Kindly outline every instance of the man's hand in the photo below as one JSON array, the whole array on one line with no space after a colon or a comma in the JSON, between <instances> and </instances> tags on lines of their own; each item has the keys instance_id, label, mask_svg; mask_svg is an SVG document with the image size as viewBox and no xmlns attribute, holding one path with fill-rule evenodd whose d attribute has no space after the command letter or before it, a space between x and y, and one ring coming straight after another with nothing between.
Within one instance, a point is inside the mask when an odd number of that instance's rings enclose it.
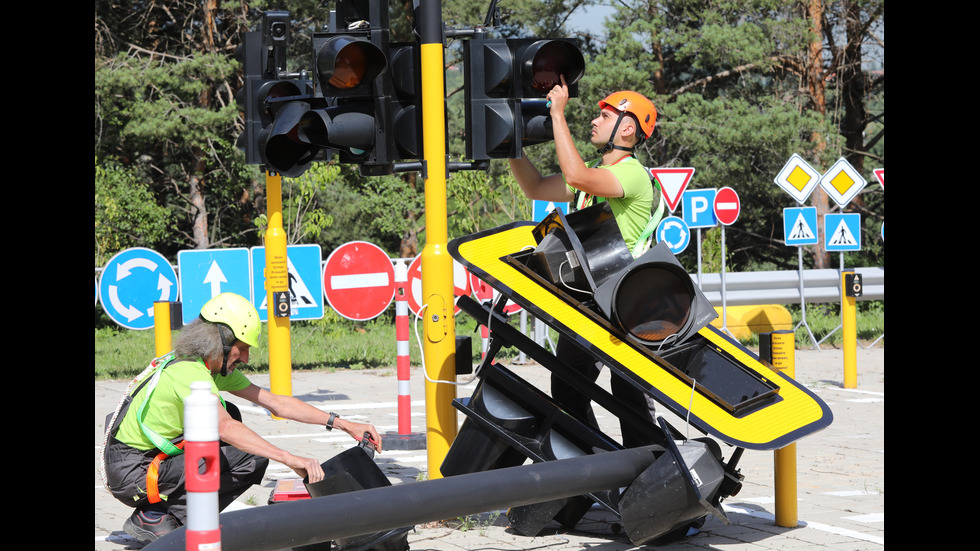
<instances>
[{"instance_id":1,"label":"man's hand","mask_svg":"<svg viewBox=\"0 0 980 551\"><path fill-rule=\"evenodd\" d=\"M550 113L553 118L556 115L563 115L569 99L569 91L563 75L560 75L561 84L554 86L551 91L549 91L546 97L550 102Z\"/></svg>"},{"instance_id":2,"label":"man's hand","mask_svg":"<svg viewBox=\"0 0 980 551\"><path fill-rule=\"evenodd\" d=\"M320 482L324 477L324 473L320 464L315 459L296 456L289 453L284 464L290 468L295 472L302 477L307 478L310 483Z\"/></svg>"},{"instance_id":3,"label":"man's hand","mask_svg":"<svg viewBox=\"0 0 980 551\"><path fill-rule=\"evenodd\" d=\"M357 423L341 418L337 418L334 422L334 427L344 431L352 436L356 440L360 442L365 432L369 433L372 441L375 445L376 452L382 452L382 443L381 439L373 425L364 423Z\"/></svg>"}]
</instances>

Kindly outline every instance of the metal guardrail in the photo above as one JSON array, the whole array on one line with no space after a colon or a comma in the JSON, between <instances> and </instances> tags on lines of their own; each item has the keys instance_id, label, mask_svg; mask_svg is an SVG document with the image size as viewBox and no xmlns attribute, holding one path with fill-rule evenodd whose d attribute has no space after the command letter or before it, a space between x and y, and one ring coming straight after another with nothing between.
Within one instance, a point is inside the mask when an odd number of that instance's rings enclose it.
<instances>
[{"instance_id":1,"label":"metal guardrail","mask_svg":"<svg viewBox=\"0 0 980 551\"><path fill-rule=\"evenodd\" d=\"M800 286L800 271L795 270L732 272L725 274L725 305L801 304ZM812 269L802 271L803 296L807 303L839 302L841 289L840 271L836 269ZM856 300L884 300L884 267L863 267L851 269L862 276L863 294ZM722 282L720 273L691 274L692 281L697 284L713 306L722 306ZM412 259L393 259L393 262L411 262ZM96 267L96 274L103 268Z\"/></svg>"},{"instance_id":2,"label":"metal guardrail","mask_svg":"<svg viewBox=\"0 0 980 551\"><path fill-rule=\"evenodd\" d=\"M808 303L839 302L841 298L841 272L837 269L812 269L803 271L795 270L743 272L724 273L725 305L801 304L801 285L803 298ZM884 300L884 267L862 267L850 269L862 277L863 294L856 300ZM691 274L692 279L701 289L713 306L722 306L722 279L720 273L705 273L699 274Z\"/></svg>"}]
</instances>

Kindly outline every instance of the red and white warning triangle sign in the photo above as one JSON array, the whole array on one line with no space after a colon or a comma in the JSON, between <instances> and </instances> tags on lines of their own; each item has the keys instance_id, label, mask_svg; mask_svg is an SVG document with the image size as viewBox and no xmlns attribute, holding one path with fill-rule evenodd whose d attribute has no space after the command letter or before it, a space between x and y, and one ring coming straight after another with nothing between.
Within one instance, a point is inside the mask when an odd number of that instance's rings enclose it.
<instances>
[{"instance_id":1,"label":"red and white warning triangle sign","mask_svg":"<svg viewBox=\"0 0 980 551\"><path fill-rule=\"evenodd\" d=\"M674 212L680 201L680 199L689 183L695 170L694 168L688 168L679 167L675 168L648 168L649 173L660 182L662 190L663 197L670 211Z\"/></svg>"}]
</instances>

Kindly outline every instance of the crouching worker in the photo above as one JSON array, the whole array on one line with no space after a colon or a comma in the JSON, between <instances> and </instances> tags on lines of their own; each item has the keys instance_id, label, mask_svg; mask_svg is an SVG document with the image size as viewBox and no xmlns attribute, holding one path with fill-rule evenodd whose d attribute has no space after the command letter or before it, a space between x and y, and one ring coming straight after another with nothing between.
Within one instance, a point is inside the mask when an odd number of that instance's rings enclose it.
<instances>
[{"instance_id":1,"label":"crouching worker","mask_svg":"<svg viewBox=\"0 0 980 551\"><path fill-rule=\"evenodd\" d=\"M275 446L244 425L236 407L220 398L219 391L226 391L266 409L277 417L344 431L359 440L366 431L381 451L381 439L371 424L355 423L323 411L291 396L276 395L251 383L236 367L248 361L250 347L258 345L261 324L257 311L247 299L232 293L222 293L203 305L199 318L185 327L175 339L173 351L153 361L131 395L131 401L124 400L107 437L104 453L105 482L115 498L136 509L124 524L125 532L144 543L153 541L184 524L186 520L185 464L183 455L184 401L193 382L207 381L219 399L218 413L220 478L219 510L223 509L254 484L260 484L270 460L278 461L313 483L322 480L324 475L318 459L298 456Z\"/></svg>"}]
</instances>

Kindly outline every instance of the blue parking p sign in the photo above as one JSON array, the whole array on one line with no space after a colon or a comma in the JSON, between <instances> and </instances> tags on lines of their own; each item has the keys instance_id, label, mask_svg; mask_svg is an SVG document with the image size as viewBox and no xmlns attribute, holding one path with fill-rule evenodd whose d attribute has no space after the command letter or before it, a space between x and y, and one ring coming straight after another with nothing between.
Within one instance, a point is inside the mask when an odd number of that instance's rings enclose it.
<instances>
[{"instance_id":1,"label":"blue parking p sign","mask_svg":"<svg viewBox=\"0 0 980 551\"><path fill-rule=\"evenodd\" d=\"M682 196L683 212L683 221L692 229L710 227L715 227L718 223L714 210L715 195L717 190L713 189L699 189L697 190L686 190Z\"/></svg>"}]
</instances>

